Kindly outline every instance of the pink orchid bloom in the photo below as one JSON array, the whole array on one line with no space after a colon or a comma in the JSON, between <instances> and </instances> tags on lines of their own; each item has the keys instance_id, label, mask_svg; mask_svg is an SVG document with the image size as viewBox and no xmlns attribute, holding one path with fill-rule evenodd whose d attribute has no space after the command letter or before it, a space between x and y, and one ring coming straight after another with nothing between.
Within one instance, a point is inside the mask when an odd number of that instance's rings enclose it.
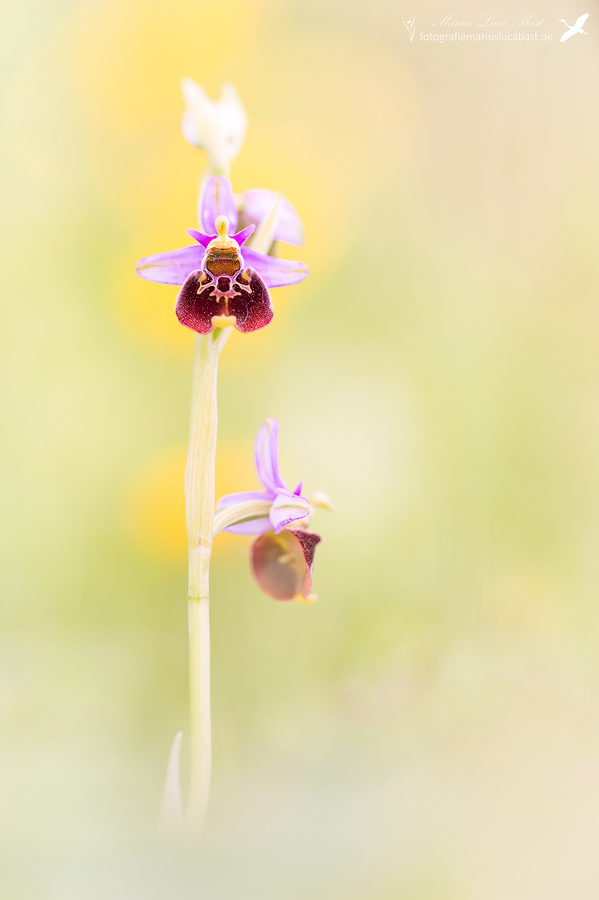
<instances>
[{"instance_id":1,"label":"pink orchid bloom","mask_svg":"<svg viewBox=\"0 0 599 900\"><path fill-rule=\"evenodd\" d=\"M187 232L197 243L183 248L142 258L135 269L140 276L151 281L182 286L176 299L175 312L181 324L202 334L207 334L216 327L234 325L240 332L249 332L264 327L272 320L273 311L269 288L294 284L307 277L308 269L304 263L272 257L243 246L254 230L260 217L268 214L266 191L247 192L258 196L251 198L248 217L255 220L242 230L233 234L238 225L238 211L230 182L224 177L214 176L208 179L201 203L202 232L191 228ZM298 238L297 215L289 203L288 208L283 205L279 232L289 238Z\"/></svg>"},{"instance_id":2,"label":"pink orchid bloom","mask_svg":"<svg viewBox=\"0 0 599 900\"><path fill-rule=\"evenodd\" d=\"M291 492L280 474L278 455L278 421L269 418L260 428L254 441L254 456L256 472L264 490L234 493L220 497L216 509L217 513L225 508L250 501L265 501L270 504L268 515L225 528L232 533L258 536L251 546L250 559L253 576L262 590L278 601L298 600L308 604L317 598L312 593L312 570L316 545L321 541L320 536L307 528L312 509L310 502L301 496L302 482Z\"/></svg>"}]
</instances>

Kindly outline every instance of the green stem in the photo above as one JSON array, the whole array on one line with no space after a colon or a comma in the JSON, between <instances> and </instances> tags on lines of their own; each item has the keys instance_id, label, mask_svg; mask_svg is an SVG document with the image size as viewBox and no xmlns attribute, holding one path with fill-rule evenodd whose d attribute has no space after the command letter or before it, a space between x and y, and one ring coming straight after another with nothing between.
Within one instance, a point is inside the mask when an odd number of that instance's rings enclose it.
<instances>
[{"instance_id":1,"label":"green stem","mask_svg":"<svg viewBox=\"0 0 599 900\"><path fill-rule=\"evenodd\" d=\"M215 492L215 465L217 430L217 375L219 354L230 334L230 329L217 330L209 337L196 339L189 450L185 478L186 513L189 553L188 598L191 773L190 791L187 812L187 828L190 836L198 836L205 817L210 789L211 763L209 592L209 572L213 535L213 519Z\"/></svg>"},{"instance_id":2,"label":"green stem","mask_svg":"<svg viewBox=\"0 0 599 900\"><path fill-rule=\"evenodd\" d=\"M195 334L194 353L192 372L192 385L190 415L190 442L192 433L198 400L198 396L203 377L208 361L212 347L212 335Z\"/></svg>"}]
</instances>

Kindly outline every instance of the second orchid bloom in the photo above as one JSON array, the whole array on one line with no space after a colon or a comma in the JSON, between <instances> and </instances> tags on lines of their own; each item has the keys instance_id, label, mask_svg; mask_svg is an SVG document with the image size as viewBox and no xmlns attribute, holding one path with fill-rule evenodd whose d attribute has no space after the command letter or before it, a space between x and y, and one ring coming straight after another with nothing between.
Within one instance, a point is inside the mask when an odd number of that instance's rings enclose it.
<instances>
[{"instance_id":1,"label":"second orchid bloom","mask_svg":"<svg viewBox=\"0 0 599 900\"><path fill-rule=\"evenodd\" d=\"M254 459L256 472L264 490L233 493L221 497L217 504L215 516L215 533L224 530L232 533L258 536L251 549L250 560L253 575L261 589L276 600L312 603L317 597L312 592L312 570L316 545L321 541L320 536L308 529L313 506L332 508L327 496L319 492L306 499L301 494L302 482L291 492L280 474L278 456L278 421L268 418L258 431L254 443Z\"/></svg>"}]
</instances>

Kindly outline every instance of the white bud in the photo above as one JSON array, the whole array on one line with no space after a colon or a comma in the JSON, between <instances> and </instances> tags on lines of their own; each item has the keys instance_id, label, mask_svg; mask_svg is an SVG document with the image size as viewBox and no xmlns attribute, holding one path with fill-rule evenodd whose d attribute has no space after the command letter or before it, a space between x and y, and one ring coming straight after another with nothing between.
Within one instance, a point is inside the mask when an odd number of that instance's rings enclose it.
<instances>
[{"instance_id":1,"label":"white bud","mask_svg":"<svg viewBox=\"0 0 599 900\"><path fill-rule=\"evenodd\" d=\"M334 511L335 508L328 495L323 492L315 492L309 496L308 499L312 507L324 509L330 511Z\"/></svg>"},{"instance_id":2,"label":"white bud","mask_svg":"<svg viewBox=\"0 0 599 900\"><path fill-rule=\"evenodd\" d=\"M210 157L212 174L222 174L228 176L230 164L238 155L243 144L248 122L247 114L233 85L228 83L222 85L220 98L214 102L208 98L203 88L190 78L184 78L181 85L186 107L183 114L182 129L185 139L194 146L205 149Z\"/></svg>"}]
</instances>

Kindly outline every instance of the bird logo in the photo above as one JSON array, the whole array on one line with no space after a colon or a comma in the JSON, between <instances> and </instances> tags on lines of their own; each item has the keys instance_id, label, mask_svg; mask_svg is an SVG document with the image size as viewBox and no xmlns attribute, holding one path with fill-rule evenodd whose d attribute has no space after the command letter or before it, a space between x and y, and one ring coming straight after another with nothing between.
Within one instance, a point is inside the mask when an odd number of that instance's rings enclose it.
<instances>
[{"instance_id":1,"label":"bird logo","mask_svg":"<svg viewBox=\"0 0 599 900\"><path fill-rule=\"evenodd\" d=\"M583 26L588 18L589 14L587 13L578 17L575 24L571 26L564 20L557 20L566 25L569 30L564 33L560 38L560 42L564 42L574 35L577 34L589 34L583 30Z\"/></svg>"},{"instance_id":2,"label":"bird logo","mask_svg":"<svg viewBox=\"0 0 599 900\"><path fill-rule=\"evenodd\" d=\"M414 36L415 30L415 20L416 16L414 14L410 19L406 20L402 20L410 36L410 44L412 41Z\"/></svg>"}]
</instances>

